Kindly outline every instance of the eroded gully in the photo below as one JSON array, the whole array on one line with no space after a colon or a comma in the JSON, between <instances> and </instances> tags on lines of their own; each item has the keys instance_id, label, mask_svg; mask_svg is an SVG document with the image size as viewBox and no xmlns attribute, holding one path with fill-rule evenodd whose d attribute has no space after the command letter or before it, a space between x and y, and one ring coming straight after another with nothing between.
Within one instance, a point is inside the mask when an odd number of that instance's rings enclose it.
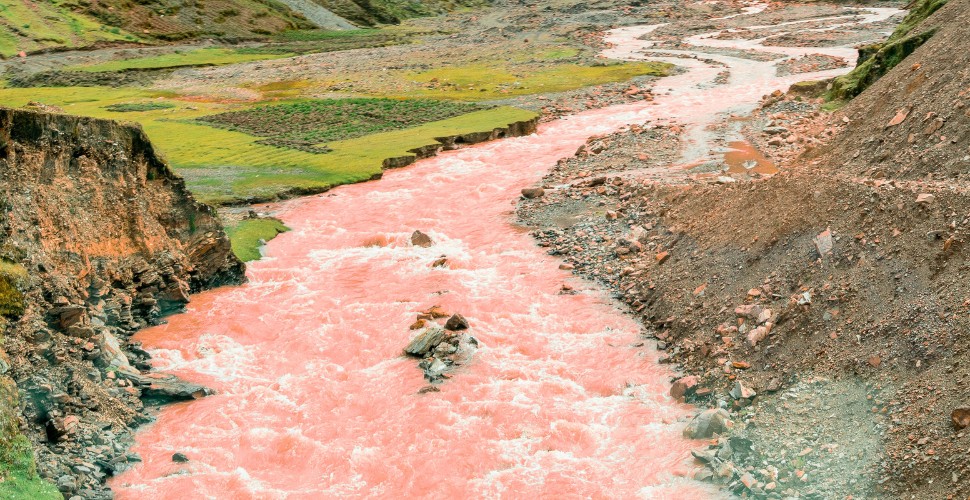
<instances>
[{"instance_id":1,"label":"eroded gully","mask_svg":"<svg viewBox=\"0 0 970 500\"><path fill-rule=\"evenodd\" d=\"M591 135L611 133L629 124L673 122L686 126L689 142L685 161L710 154L708 126L722 113L750 111L762 95L801 80L826 77L846 70L777 78L774 63L704 53L704 46L749 48L758 41L714 40L702 36L689 39L697 48L686 53L662 50L687 71L659 81L656 101L593 110L543 125L538 134L464 148L388 173L379 181L341 187L328 194L291 201L279 206L277 214L293 229L269 243L266 258L249 266L250 284L195 295L189 311L136 336L153 353L156 368L214 388L219 394L198 401L166 407L155 422L138 433L135 449L144 461L110 483L120 498L318 498L330 496L593 497L699 498L719 495L707 486L685 479L690 442L680 436L689 409L667 397L671 374L641 335L641 326L610 302L602 290L561 270L510 217L520 190L535 183L558 159L572 155ZM435 304L466 316L481 346L473 359L435 392L418 394L426 384L414 360L400 356L416 313ZM640 59L653 43L639 39L657 26L614 29L607 58ZM415 228L428 233L437 244L429 248L413 247L407 239ZM891 12L871 11L864 21L884 20ZM449 266L433 269L431 263L446 254ZM188 463L173 463L175 451L189 456ZM812 50L849 56L846 48ZM714 82L725 68L732 72L726 82ZM564 282L580 293L560 294Z\"/></svg>"}]
</instances>

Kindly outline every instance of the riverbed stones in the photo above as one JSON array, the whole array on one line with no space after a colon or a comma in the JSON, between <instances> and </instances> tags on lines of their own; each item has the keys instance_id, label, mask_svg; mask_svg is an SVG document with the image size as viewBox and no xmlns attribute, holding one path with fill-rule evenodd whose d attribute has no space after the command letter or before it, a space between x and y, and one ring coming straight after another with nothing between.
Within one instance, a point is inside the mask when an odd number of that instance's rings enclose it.
<instances>
[{"instance_id":1,"label":"riverbed stones","mask_svg":"<svg viewBox=\"0 0 970 500\"><path fill-rule=\"evenodd\" d=\"M693 439L704 439L709 438L717 434L723 434L730 428L731 422L727 410L719 409L710 409L703 411L695 417L683 430L683 434L686 438Z\"/></svg>"},{"instance_id":2,"label":"riverbed stones","mask_svg":"<svg viewBox=\"0 0 970 500\"><path fill-rule=\"evenodd\" d=\"M414 337L411 341L404 349L405 353L412 356L423 356L427 354L439 344L443 340L446 335L445 329L437 325L434 325L419 333L416 337Z\"/></svg>"},{"instance_id":3,"label":"riverbed stones","mask_svg":"<svg viewBox=\"0 0 970 500\"><path fill-rule=\"evenodd\" d=\"M670 396L676 400L683 401L688 396L693 394L696 390L699 382L697 376L686 376L677 380L671 385L670 392Z\"/></svg>"},{"instance_id":4,"label":"riverbed stones","mask_svg":"<svg viewBox=\"0 0 970 500\"><path fill-rule=\"evenodd\" d=\"M545 194L544 188L526 188L521 190L522 198L531 199L542 198Z\"/></svg>"},{"instance_id":5,"label":"riverbed stones","mask_svg":"<svg viewBox=\"0 0 970 500\"><path fill-rule=\"evenodd\" d=\"M410 238L411 244L414 246L425 248L431 247L434 243L430 236L426 234L419 230L415 230L412 234Z\"/></svg>"}]
</instances>

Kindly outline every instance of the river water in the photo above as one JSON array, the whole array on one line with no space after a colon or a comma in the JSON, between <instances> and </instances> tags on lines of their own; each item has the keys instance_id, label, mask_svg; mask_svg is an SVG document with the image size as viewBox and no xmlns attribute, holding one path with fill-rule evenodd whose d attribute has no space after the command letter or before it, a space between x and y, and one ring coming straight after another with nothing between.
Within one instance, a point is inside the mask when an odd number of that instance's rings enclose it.
<instances>
[{"instance_id":1,"label":"river water","mask_svg":"<svg viewBox=\"0 0 970 500\"><path fill-rule=\"evenodd\" d=\"M846 71L778 78L773 64L704 53L705 60L670 58L688 71L658 82L656 101L597 109L542 125L537 134L469 147L387 173L380 181L341 187L326 194L283 203L276 214L293 229L270 242L264 259L249 265L249 284L194 295L188 312L136 335L153 354L156 368L214 388L219 394L194 402L167 406L155 422L138 433L135 449L145 461L111 481L119 498L321 498L335 496L400 497L629 497L689 499L717 496L708 486L685 479L691 443L680 436L689 409L667 397L671 373L641 336L641 327L617 308L597 286L574 278L511 222L518 191L535 183L558 159L572 155L591 135L610 133L632 123L675 121L688 127L690 160L709 154L707 125L720 113L749 111L763 95L798 81ZM435 393L418 394L425 383L415 361L401 356L416 314L433 305L464 314L481 346L472 363L463 367ZM639 39L657 26L615 29L606 57L637 60L652 43ZM408 236L418 228L437 242L430 248L411 247ZM700 46L734 42L747 48L751 41L693 39ZM732 70L726 84L713 81L724 69ZM432 262L445 254L448 267L432 268ZM173 463L174 452L187 454L189 463ZM579 294L560 294L562 284L570 284Z\"/></svg>"}]
</instances>

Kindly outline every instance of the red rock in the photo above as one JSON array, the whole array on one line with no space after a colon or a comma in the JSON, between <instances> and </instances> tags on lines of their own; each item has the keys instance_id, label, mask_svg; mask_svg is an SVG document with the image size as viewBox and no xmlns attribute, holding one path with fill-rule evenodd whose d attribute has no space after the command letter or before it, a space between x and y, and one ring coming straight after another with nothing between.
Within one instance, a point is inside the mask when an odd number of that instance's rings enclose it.
<instances>
[{"instance_id":1,"label":"red rock","mask_svg":"<svg viewBox=\"0 0 970 500\"><path fill-rule=\"evenodd\" d=\"M970 408L958 408L953 410L951 414L951 421L953 425L956 430L961 430L969 426L970 426Z\"/></svg>"},{"instance_id":2,"label":"red rock","mask_svg":"<svg viewBox=\"0 0 970 500\"><path fill-rule=\"evenodd\" d=\"M904 108L899 110L896 114L887 125L887 128L890 127L896 126L900 124L905 121L912 108Z\"/></svg>"},{"instance_id":3,"label":"red rock","mask_svg":"<svg viewBox=\"0 0 970 500\"><path fill-rule=\"evenodd\" d=\"M670 392L670 396L678 401L682 401L686 396L694 393L697 389L698 379L694 376L686 376L677 380L671 385Z\"/></svg>"},{"instance_id":4,"label":"red rock","mask_svg":"<svg viewBox=\"0 0 970 500\"><path fill-rule=\"evenodd\" d=\"M669 252L665 251L664 251L657 253L655 257L656 261L658 264L662 264L668 260L669 258Z\"/></svg>"}]
</instances>

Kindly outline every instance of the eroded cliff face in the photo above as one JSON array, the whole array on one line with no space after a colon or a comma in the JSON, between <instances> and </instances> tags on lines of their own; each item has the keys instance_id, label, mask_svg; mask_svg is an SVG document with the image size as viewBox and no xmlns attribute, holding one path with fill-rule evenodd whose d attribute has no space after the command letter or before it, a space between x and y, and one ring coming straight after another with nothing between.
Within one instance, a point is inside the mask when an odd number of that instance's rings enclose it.
<instances>
[{"instance_id":1,"label":"eroded cliff face","mask_svg":"<svg viewBox=\"0 0 970 500\"><path fill-rule=\"evenodd\" d=\"M141 128L109 121L24 110L0 109L0 315L4 339L0 367L5 382L16 381L20 395L19 407L2 409L14 418L20 415L20 431L36 444L38 473L56 483L64 495L106 496L103 479L136 458L127 454L128 429L144 419L144 397L160 400L199 397L205 390L148 375L147 354L127 341L132 333L183 307L192 291L244 281L244 267L231 253L230 244L213 209L194 200L181 181L158 156Z\"/></svg>"}]
</instances>

